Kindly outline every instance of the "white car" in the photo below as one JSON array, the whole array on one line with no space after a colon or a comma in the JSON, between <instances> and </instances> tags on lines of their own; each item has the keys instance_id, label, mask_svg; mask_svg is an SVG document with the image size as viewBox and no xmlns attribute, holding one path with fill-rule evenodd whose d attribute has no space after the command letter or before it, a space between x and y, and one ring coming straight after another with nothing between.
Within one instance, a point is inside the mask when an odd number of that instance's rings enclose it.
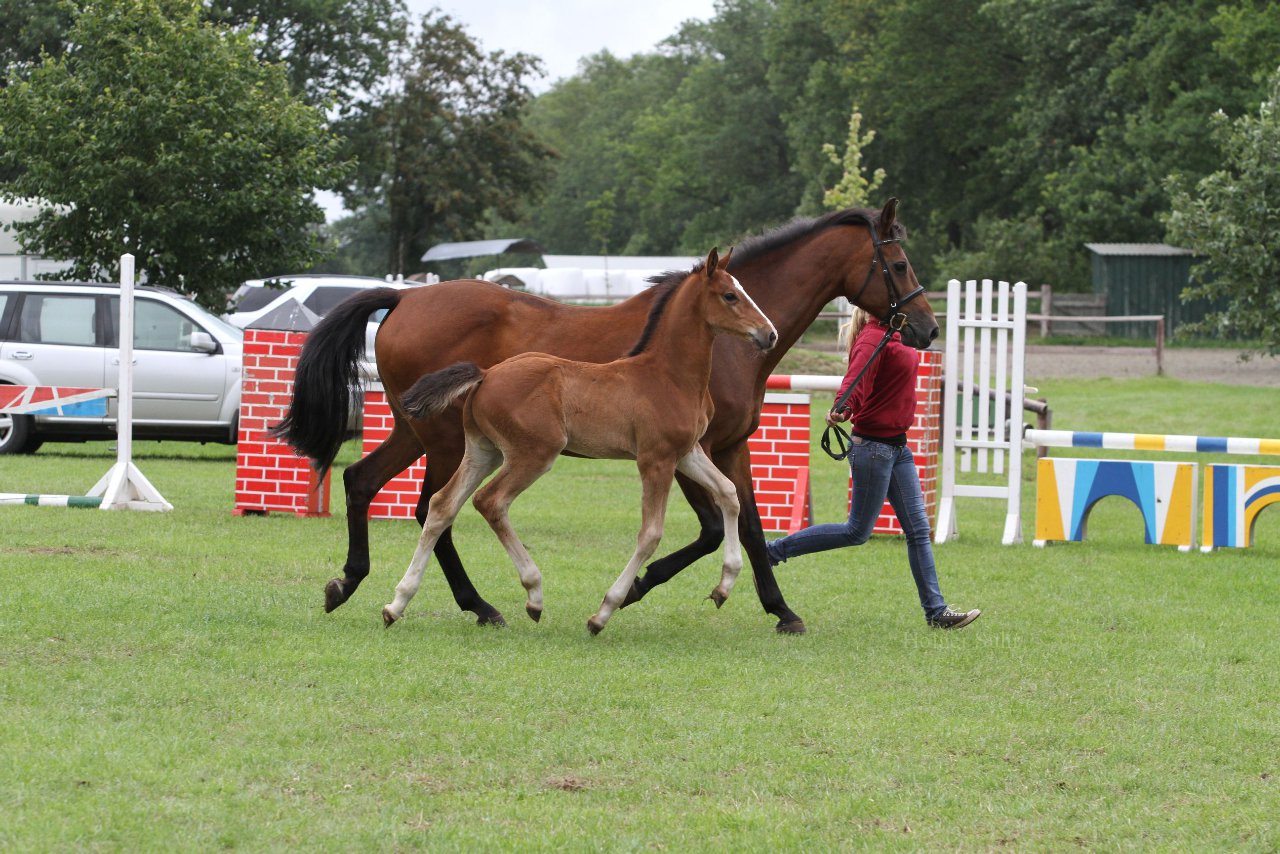
<instances>
[{"instance_id":1,"label":"white car","mask_svg":"<svg viewBox=\"0 0 1280 854\"><path fill-rule=\"evenodd\" d=\"M134 437L236 443L242 380L242 332L178 293L162 288L142 286L135 288ZM116 388L119 376L119 286L110 284L0 281L0 384L97 388ZM43 442L115 438L116 404L109 398L106 416L0 415L0 454L35 451Z\"/></svg>"},{"instance_id":2,"label":"white car","mask_svg":"<svg viewBox=\"0 0 1280 854\"><path fill-rule=\"evenodd\" d=\"M379 279L375 277L316 274L300 274L245 281L231 296L231 310L222 317L230 323L242 329L291 300L297 301L321 318L339 304L362 290L379 287L404 288L425 284L421 282ZM387 311L381 310L370 316L366 336L366 373L374 377L374 340L378 327Z\"/></svg>"}]
</instances>

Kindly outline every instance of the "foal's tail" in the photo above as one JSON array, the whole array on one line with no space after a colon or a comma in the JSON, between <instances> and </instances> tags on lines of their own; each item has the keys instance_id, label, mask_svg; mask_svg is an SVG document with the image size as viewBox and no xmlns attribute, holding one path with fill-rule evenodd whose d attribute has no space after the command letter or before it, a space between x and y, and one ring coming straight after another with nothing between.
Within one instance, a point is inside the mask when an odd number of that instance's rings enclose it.
<instances>
[{"instance_id":1,"label":"foal's tail","mask_svg":"<svg viewBox=\"0 0 1280 854\"><path fill-rule=\"evenodd\" d=\"M309 335L302 349L295 373L294 394L285 418L270 431L271 435L288 443L300 454L312 458L318 472L324 472L331 466L346 435L351 403L351 389L360 380L360 365L365 353L367 323L370 315L380 309L394 310L405 291L389 288L376 288L359 293L343 302L327 314Z\"/></svg>"},{"instance_id":2,"label":"foal's tail","mask_svg":"<svg viewBox=\"0 0 1280 854\"><path fill-rule=\"evenodd\" d=\"M471 361L461 361L443 369L422 376L401 396L401 404L406 413L416 418L423 418L440 414L456 400L481 382L486 372Z\"/></svg>"}]
</instances>

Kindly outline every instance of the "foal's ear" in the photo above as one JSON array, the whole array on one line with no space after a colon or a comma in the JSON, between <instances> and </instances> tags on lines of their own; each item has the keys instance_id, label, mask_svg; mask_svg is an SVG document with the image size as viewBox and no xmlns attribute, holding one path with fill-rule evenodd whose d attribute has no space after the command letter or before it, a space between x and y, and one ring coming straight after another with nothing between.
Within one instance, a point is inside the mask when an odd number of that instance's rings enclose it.
<instances>
[{"instance_id":1,"label":"foal's ear","mask_svg":"<svg viewBox=\"0 0 1280 854\"><path fill-rule=\"evenodd\" d=\"M704 273L709 278L715 273L719 263L718 247L713 247L708 254L704 264Z\"/></svg>"},{"instance_id":2,"label":"foal's ear","mask_svg":"<svg viewBox=\"0 0 1280 854\"><path fill-rule=\"evenodd\" d=\"M878 218L878 234L881 240L891 237L892 228L896 220L896 216L899 200L895 197L891 197L885 204Z\"/></svg>"}]
</instances>

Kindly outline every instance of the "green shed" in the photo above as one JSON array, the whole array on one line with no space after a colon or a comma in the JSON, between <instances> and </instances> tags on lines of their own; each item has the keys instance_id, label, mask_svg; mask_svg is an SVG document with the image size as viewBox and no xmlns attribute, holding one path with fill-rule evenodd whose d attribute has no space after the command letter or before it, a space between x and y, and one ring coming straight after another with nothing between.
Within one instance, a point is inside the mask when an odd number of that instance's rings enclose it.
<instances>
[{"instance_id":1,"label":"green shed","mask_svg":"<svg viewBox=\"0 0 1280 854\"><path fill-rule=\"evenodd\" d=\"M1214 306L1202 300L1184 304L1179 296L1189 282L1191 265L1195 259L1192 250L1161 244L1108 243L1084 244L1091 254L1093 292L1106 297L1106 315L1111 316L1140 315L1163 315L1166 319L1166 334L1171 335L1178 324L1201 320ZM1150 322L1127 324L1109 324L1109 333L1118 337L1149 338L1155 334Z\"/></svg>"}]
</instances>

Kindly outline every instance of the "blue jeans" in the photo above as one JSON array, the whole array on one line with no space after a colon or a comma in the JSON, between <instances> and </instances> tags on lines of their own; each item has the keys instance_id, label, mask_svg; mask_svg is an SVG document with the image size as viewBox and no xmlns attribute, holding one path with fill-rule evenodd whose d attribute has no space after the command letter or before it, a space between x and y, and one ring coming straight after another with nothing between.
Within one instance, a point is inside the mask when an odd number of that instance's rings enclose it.
<instances>
[{"instance_id":1,"label":"blue jeans","mask_svg":"<svg viewBox=\"0 0 1280 854\"><path fill-rule=\"evenodd\" d=\"M769 557L775 564L797 556L865 543L870 537L883 504L887 497L903 529L907 543L909 563L926 619L933 618L945 610L946 604L939 589L931 543L931 531L913 455L908 447L898 447L854 436L848 459L852 473L853 491L849 518L844 524L817 524L768 544Z\"/></svg>"}]
</instances>

